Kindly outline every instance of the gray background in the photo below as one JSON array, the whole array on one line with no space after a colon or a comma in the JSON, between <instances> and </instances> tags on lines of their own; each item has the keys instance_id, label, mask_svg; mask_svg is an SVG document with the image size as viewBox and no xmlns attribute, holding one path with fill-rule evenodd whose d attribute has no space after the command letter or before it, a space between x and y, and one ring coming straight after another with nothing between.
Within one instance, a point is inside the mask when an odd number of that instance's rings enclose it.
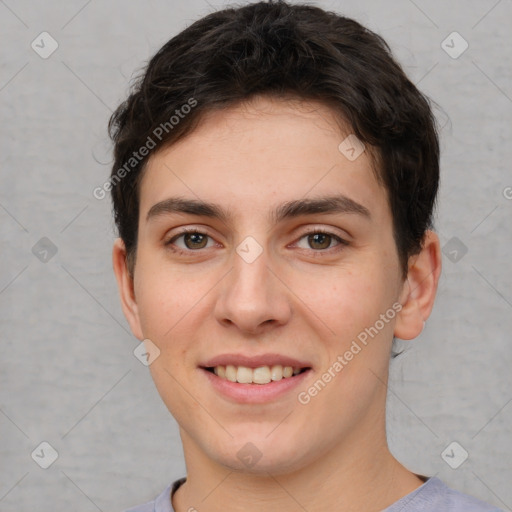
<instances>
[{"instance_id":1,"label":"gray background","mask_svg":"<svg viewBox=\"0 0 512 512\"><path fill-rule=\"evenodd\" d=\"M115 236L108 199L96 200L91 191L107 179L111 157L105 129L110 113L125 96L130 77L161 45L189 23L223 4L203 0L171 1L89 1L47 2L0 0L1 100L0 274L1 362L0 385L0 511L116 511L156 496L169 482L185 473L176 425L159 399L146 368L132 355L138 341L131 335L120 308L111 265L111 246ZM442 128L442 181L437 226L446 254L437 305L420 338L402 345L408 350L392 363L387 426L392 452L413 471L442 478L447 484L512 511L512 389L511 382L512 275L510 263L512 199L511 151L512 69L510 59L512 6L510 0L460 1L456 2L408 0L389 1L317 1L319 5L355 18L384 36L414 82L443 108L436 111ZM30 455L43 440L51 444L60 456L48 469L41 469ZM454 440L470 454L458 469L450 468L440 454ZM45 60L30 47L42 31L48 31L60 47ZM459 58L449 57L440 44L455 30L470 44ZM46 236L58 251L54 256L41 241ZM453 38L447 42L456 52L463 47Z\"/></svg>"}]
</instances>

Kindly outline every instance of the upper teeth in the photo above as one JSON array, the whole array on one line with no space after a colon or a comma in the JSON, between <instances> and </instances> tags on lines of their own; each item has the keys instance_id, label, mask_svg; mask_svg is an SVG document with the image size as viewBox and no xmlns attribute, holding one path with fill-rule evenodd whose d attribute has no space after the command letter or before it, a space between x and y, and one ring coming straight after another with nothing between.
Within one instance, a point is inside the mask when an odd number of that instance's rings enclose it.
<instances>
[{"instance_id":1,"label":"upper teeth","mask_svg":"<svg viewBox=\"0 0 512 512\"><path fill-rule=\"evenodd\" d=\"M294 368L290 366L275 365L270 367L268 366L262 366L254 369L242 366L226 365L228 366L218 366L214 367L214 373L221 378L227 379L232 382L245 383L266 384L272 381L276 381L296 375L300 372L300 368Z\"/></svg>"}]
</instances>

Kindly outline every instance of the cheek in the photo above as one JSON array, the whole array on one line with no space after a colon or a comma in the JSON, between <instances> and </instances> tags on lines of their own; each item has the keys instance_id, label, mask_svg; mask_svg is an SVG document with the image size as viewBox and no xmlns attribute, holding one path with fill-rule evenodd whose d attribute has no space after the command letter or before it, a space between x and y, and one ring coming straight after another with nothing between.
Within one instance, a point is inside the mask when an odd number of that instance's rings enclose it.
<instances>
[{"instance_id":1,"label":"cheek","mask_svg":"<svg viewBox=\"0 0 512 512\"><path fill-rule=\"evenodd\" d=\"M333 337L339 342L346 341L359 333L361 329L373 324L378 317L393 303L393 291L382 275L375 271L375 265L362 265L358 268L330 267L313 274L303 273L290 275L290 287L313 314L312 318L316 318L316 322L324 323Z\"/></svg>"},{"instance_id":2,"label":"cheek","mask_svg":"<svg viewBox=\"0 0 512 512\"><path fill-rule=\"evenodd\" d=\"M203 277L189 273L181 273L161 262L144 257L142 252L140 260L140 273L136 273L135 286L135 292L141 326L144 334L148 338L162 341L174 336L174 332L179 328L188 315L193 315L204 297L206 292L209 288Z\"/></svg>"},{"instance_id":3,"label":"cheek","mask_svg":"<svg viewBox=\"0 0 512 512\"><path fill-rule=\"evenodd\" d=\"M208 304L203 298L208 287L200 286L200 281L189 274L183 275L160 266L145 263L140 265L141 270L135 290L141 327L144 337L153 341L160 351L159 355L149 367L152 378L161 397L171 413L178 418L182 418L184 410L191 414L196 404L184 390L188 379L187 374L193 364L194 352L191 348L191 342L194 338L194 330L198 325L197 316L203 314Z\"/></svg>"}]
</instances>

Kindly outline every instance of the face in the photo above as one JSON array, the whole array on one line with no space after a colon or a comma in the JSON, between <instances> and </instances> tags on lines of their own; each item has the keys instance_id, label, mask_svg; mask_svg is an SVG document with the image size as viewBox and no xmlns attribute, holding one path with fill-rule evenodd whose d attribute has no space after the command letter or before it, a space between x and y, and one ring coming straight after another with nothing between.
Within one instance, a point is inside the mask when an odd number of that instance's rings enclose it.
<instances>
[{"instance_id":1,"label":"face","mask_svg":"<svg viewBox=\"0 0 512 512\"><path fill-rule=\"evenodd\" d=\"M338 147L351 131L341 130L332 113L323 105L257 98L242 106L209 114L192 134L150 158L140 187L140 215L132 302L124 310L138 339L148 339L161 352L149 367L161 397L180 425L185 451L195 452L215 463L250 472L288 472L314 462L323 455L384 437L384 409L390 348L404 289L386 192L375 178L368 150L354 160L347 157Z\"/></svg>"}]
</instances>

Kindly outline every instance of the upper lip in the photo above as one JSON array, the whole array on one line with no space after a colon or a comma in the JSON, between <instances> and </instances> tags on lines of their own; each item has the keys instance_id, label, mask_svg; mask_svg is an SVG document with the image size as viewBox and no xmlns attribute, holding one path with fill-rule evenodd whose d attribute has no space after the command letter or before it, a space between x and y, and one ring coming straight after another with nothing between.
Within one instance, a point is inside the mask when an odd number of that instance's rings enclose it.
<instances>
[{"instance_id":1,"label":"upper lip","mask_svg":"<svg viewBox=\"0 0 512 512\"><path fill-rule=\"evenodd\" d=\"M236 366L242 366L250 368L255 368L265 366L275 366L273 365L289 366L295 368L310 368L311 364L307 362L283 355L275 354L264 354L251 356L242 354L223 354L210 358L199 366L204 368L208 368L231 365Z\"/></svg>"}]
</instances>

